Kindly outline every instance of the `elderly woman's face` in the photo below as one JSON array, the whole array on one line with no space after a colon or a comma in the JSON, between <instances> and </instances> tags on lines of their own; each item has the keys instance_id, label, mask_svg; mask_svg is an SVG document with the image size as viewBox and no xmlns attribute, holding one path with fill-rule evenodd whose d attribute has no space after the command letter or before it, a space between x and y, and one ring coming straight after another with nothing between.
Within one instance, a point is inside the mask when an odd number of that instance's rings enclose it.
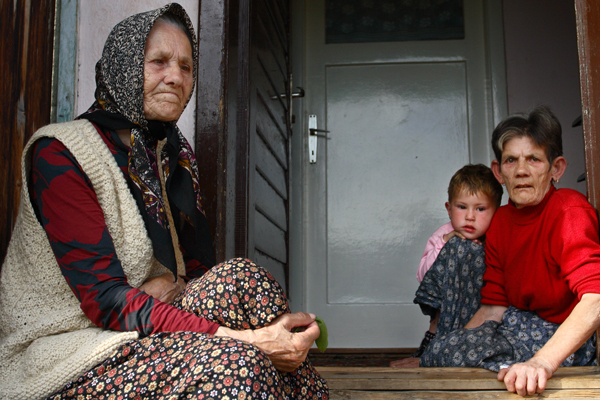
<instances>
[{"instance_id":1,"label":"elderly woman's face","mask_svg":"<svg viewBox=\"0 0 600 400\"><path fill-rule=\"evenodd\" d=\"M191 44L185 33L177 27L159 20L151 29L146 42L144 68L144 113L147 120L176 121L180 116L191 93L193 82L193 62Z\"/></svg>"},{"instance_id":2,"label":"elderly woman's face","mask_svg":"<svg viewBox=\"0 0 600 400\"><path fill-rule=\"evenodd\" d=\"M516 137L506 142L503 147L501 160L498 168L492 167L497 178L501 184L505 184L509 196L517 208L536 205L540 203L550 189L553 176L556 172L555 166L550 165L544 149L538 146L528 137ZM498 167L498 162L494 161L496 167Z\"/></svg>"}]
</instances>

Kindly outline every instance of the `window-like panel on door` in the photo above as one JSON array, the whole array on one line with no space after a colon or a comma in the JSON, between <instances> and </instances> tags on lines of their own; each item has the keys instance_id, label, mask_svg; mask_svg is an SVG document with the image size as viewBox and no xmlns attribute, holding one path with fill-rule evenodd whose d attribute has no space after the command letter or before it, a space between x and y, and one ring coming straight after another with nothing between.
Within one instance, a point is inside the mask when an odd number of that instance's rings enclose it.
<instances>
[{"instance_id":1,"label":"window-like panel on door","mask_svg":"<svg viewBox=\"0 0 600 400\"><path fill-rule=\"evenodd\" d=\"M343 43L381 42L406 41L464 39L463 0L326 0L326 44Z\"/></svg>"}]
</instances>

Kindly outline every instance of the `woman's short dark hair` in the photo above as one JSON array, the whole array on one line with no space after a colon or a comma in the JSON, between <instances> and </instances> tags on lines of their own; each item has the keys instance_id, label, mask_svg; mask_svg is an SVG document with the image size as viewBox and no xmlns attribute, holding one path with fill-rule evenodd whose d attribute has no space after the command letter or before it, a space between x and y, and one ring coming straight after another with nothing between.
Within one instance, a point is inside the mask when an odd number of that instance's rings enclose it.
<instances>
[{"instance_id":1,"label":"woman's short dark hair","mask_svg":"<svg viewBox=\"0 0 600 400\"><path fill-rule=\"evenodd\" d=\"M551 165L555 158L562 156L563 152L562 143L562 129L560 123L549 107L541 105L535 108L528 114L521 114L510 116L500 122L493 132L492 139L492 146L496 159L501 163L503 147L505 143L514 138L527 137L531 139L536 145L544 149Z\"/></svg>"}]
</instances>

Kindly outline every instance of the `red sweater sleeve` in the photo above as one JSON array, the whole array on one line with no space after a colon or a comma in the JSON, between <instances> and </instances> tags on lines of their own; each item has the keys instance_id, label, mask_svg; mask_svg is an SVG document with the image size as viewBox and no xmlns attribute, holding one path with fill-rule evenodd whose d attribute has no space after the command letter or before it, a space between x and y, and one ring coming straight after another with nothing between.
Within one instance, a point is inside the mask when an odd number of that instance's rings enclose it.
<instances>
[{"instance_id":1,"label":"red sweater sleeve","mask_svg":"<svg viewBox=\"0 0 600 400\"><path fill-rule=\"evenodd\" d=\"M165 331L191 331L213 333L218 329L219 325L156 300L138 289L129 286L105 223L103 213L89 179L71 154L62 143L53 139L41 139L36 143L33 154L30 192L33 205L39 220L44 228L63 275L81 304L81 308L91 321L100 327L121 331L138 331L142 336Z\"/></svg>"},{"instance_id":2,"label":"red sweater sleeve","mask_svg":"<svg viewBox=\"0 0 600 400\"><path fill-rule=\"evenodd\" d=\"M481 293L482 295L481 304L492 305L509 306L507 295L505 291L505 278L504 273L501 267L497 249L494 245L499 242L497 237L502 231L499 217L497 212L486 235L485 251L486 269L484 276L484 286Z\"/></svg>"},{"instance_id":3,"label":"red sweater sleeve","mask_svg":"<svg viewBox=\"0 0 600 400\"><path fill-rule=\"evenodd\" d=\"M558 217L552 230L556 234L550 237L552 241L550 248L552 258L561 269L561 273L568 285L570 290L580 299L584 293L600 293L600 248L598 230L598 222L595 209L586 203L579 206L572 206L565 209Z\"/></svg>"}]
</instances>

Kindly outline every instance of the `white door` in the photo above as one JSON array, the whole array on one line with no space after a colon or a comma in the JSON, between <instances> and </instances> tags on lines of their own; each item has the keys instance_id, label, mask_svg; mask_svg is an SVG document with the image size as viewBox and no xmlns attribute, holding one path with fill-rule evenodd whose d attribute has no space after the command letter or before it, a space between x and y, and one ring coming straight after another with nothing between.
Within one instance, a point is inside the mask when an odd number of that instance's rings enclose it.
<instances>
[{"instance_id":1,"label":"white door","mask_svg":"<svg viewBox=\"0 0 600 400\"><path fill-rule=\"evenodd\" d=\"M384 348L417 347L429 322L412 301L418 283L415 275L425 243L433 231L448 220L444 205L447 198L447 185L453 173L468 162L491 164L489 139L494 122L494 110L502 110L502 106L493 103L503 96L493 86L494 71L489 44L499 39L488 35L498 25L500 8L486 10L481 1L464 0L465 40L453 40L325 44L325 0L307 0L305 11L305 86L307 90L304 106L305 117L316 114L318 128L328 130L328 139L318 138L317 163L311 164L305 156L305 215L306 309L322 317L328 325L330 348Z\"/></svg>"}]
</instances>

